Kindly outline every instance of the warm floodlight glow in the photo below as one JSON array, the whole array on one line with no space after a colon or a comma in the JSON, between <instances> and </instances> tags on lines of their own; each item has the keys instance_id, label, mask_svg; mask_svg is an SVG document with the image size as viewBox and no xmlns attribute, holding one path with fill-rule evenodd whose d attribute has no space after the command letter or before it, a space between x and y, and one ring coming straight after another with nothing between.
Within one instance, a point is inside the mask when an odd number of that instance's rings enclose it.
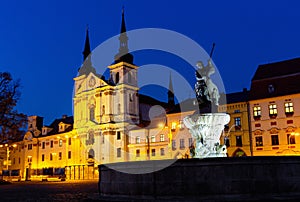
<instances>
[{"instance_id":1,"label":"warm floodlight glow","mask_svg":"<svg viewBox=\"0 0 300 202\"><path fill-rule=\"evenodd\" d=\"M17 147L17 144L14 144L11 146L16 147Z\"/></svg>"}]
</instances>

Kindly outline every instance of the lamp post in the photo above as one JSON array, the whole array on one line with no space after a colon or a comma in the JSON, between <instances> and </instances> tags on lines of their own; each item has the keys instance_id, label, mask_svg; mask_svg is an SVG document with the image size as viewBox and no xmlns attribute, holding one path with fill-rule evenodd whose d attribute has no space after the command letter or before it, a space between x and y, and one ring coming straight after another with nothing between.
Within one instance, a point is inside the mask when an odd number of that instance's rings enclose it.
<instances>
[{"instance_id":1,"label":"lamp post","mask_svg":"<svg viewBox=\"0 0 300 202\"><path fill-rule=\"evenodd\" d=\"M6 170L8 170L8 169L9 163L8 165L9 157L9 152L10 154L9 148L12 147L16 147L17 145L16 144L10 145L6 143L7 144L2 145L1 143L0 148L6 147Z\"/></svg>"}]
</instances>

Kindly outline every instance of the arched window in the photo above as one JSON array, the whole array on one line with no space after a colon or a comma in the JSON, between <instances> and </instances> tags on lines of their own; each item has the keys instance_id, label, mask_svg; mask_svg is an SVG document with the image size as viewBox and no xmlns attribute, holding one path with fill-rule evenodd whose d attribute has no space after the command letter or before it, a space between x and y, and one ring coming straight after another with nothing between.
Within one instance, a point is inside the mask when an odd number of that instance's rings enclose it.
<instances>
[{"instance_id":1,"label":"arched window","mask_svg":"<svg viewBox=\"0 0 300 202\"><path fill-rule=\"evenodd\" d=\"M95 119L95 107L96 106L92 105L89 110L90 120L90 121L94 121Z\"/></svg>"},{"instance_id":2,"label":"arched window","mask_svg":"<svg viewBox=\"0 0 300 202\"><path fill-rule=\"evenodd\" d=\"M86 144L87 145L93 145L95 141L94 137L94 133L93 130L90 130L87 135Z\"/></svg>"},{"instance_id":3,"label":"arched window","mask_svg":"<svg viewBox=\"0 0 300 202\"><path fill-rule=\"evenodd\" d=\"M93 149L90 149L88 153L88 158L92 158L92 160L95 156L95 153Z\"/></svg>"},{"instance_id":4,"label":"arched window","mask_svg":"<svg viewBox=\"0 0 300 202\"><path fill-rule=\"evenodd\" d=\"M116 73L115 83L118 84L119 82L119 72Z\"/></svg>"}]
</instances>

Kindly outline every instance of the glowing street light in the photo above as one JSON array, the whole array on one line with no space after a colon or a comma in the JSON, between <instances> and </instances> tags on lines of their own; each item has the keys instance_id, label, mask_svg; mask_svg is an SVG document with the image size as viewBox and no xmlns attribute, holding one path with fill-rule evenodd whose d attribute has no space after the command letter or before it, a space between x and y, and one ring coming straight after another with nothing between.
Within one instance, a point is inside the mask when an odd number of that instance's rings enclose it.
<instances>
[{"instance_id":1,"label":"glowing street light","mask_svg":"<svg viewBox=\"0 0 300 202\"><path fill-rule=\"evenodd\" d=\"M9 162L8 164L9 158L9 152L10 154L9 148L11 147L15 147L13 148L17 147L17 144L10 145L6 143L7 144L2 145L1 143L0 148L6 147L6 170L8 170L8 168Z\"/></svg>"}]
</instances>

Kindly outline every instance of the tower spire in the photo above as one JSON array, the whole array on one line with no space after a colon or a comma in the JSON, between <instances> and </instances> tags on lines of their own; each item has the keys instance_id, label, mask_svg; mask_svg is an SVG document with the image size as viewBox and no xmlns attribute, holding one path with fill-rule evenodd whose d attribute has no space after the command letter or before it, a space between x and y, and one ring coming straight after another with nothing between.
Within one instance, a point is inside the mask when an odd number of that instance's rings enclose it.
<instances>
[{"instance_id":1,"label":"tower spire","mask_svg":"<svg viewBox=\"0 0 300 202\"><path fill-rule=\"evenodd\" d=\"M175 104L174 98L174 94L172 80L171 71L170 73L169 82L168 97L168 103L169 107L173 107Z\"/></svg>"},{"instance_id":2,"label":"tower spire","mask_svg":"<svg viewBox=\"0 0 300 202\"><path fill-rule=\"evenodd\" d=\"M87 75L91 72L94 72L92 73L96 74L96 70L95 69L92 65L91 56L92 54L90 46L89 33L89 29L87 24L86 31L86 35L84 49L82 53L83 55L83 64L80 68L79 70L79 74L82 75L84 74Z\"/></svg>"},{"instance_id":3,"label":"tower spire","mask_svg":"<svg viewBox=\"0 0 300 202\"><path fill-rule=\"evenodd\" d=\"M122 8L122 16L121 29L120 33L123 34L121 33L126 33L126 28L124 16L124 5Z\"/></svg>"},{"instance_id":4,"label":"tower spire","mask_svg":"<svg viewBox=\"0 0 300 202\"><path fill-rule=\"evenodd\" d=\"M86 59L89 55L91 52L90 46L89 35L89 29L87 24L86 31L86 36L84 49L82 53L83 53L83 61L86 60Z\"/></svg>"},{"instance_id":5,"label":"tower spire","mask_svg":"<svg viewBox=\"0 0 300 202\"><path fill-rule=\"evenodd\" d=\"M123 6L122 8L122 12L121 27L119 39L119 52L116 56L115 54L115 63L122 62L126 62L132 64L133 64L133 58L132 54L129 53L128 44L128 37L126 31L124 8Z\"/></svg>"}]
</instances>

